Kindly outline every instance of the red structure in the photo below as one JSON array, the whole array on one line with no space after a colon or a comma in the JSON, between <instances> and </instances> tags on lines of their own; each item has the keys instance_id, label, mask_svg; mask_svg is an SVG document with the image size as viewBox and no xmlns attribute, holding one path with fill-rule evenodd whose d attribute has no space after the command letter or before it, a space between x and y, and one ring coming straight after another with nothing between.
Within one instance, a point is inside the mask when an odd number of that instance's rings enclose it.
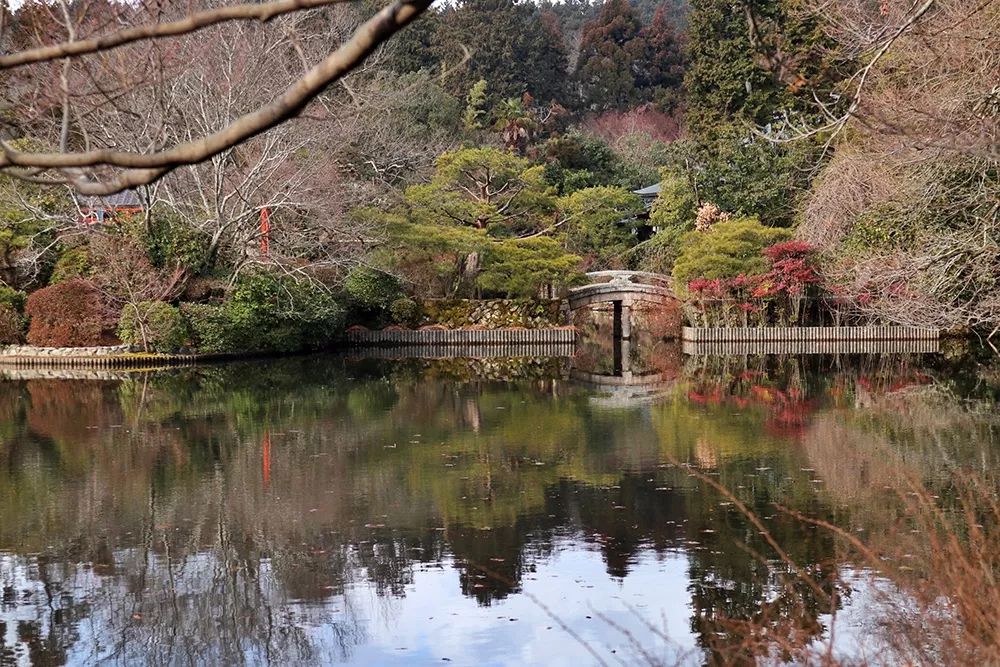
<instances>
[{"instance_id":1,"label":"red structure","mask_svg":"<svg viewBox=\"0 0 1000 667\"><path fill-rule=\"evenodd\" d=\"M265 207L261 209L260 216L260 248L261 254L266 256L269 255L270 217L270 213L269 208Z\"/></svg>"},{"instance_id":2,"label":"red structure","mask_svg":"<svg viewBox=\"0 0 1000 667\"><path fill-rule=\"evenodd\" d=\"M81 214L80 223L89 225L109 223L114 217L124 214L133 214L142 212L145 207L135 190L127 190L122 192L102 197L94 197L86 199L81 205L80 210Z\"/></svg>"}]
</instances>

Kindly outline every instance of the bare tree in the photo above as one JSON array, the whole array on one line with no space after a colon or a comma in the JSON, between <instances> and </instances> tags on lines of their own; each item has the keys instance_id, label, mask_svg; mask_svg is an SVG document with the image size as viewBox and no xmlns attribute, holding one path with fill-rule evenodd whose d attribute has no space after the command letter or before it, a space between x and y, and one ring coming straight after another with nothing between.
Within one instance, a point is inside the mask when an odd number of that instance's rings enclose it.
<instances>
[{"instance_id":1,"label":"bare tree","mask_svg":"<svg viewBox=\"0 0 1000 667\"><path fill-rule=\"evenodd\" d=\"M178 37L195 36L212 27L242 21L272 22L276 18L334 4L342 0L278 0L257 4L212 7L185 13L181 4L140 8L128 17L133 26L92 36L78 31L86 22L63 0L54 5L62 13L63 39L59 42L0 56L0 72L8 72L16 68L60 64L60 135L56 150L42 151L20 150L7 139L0 140L0 170L40 183L68 185L81 194L102 195L153 183L180 167L195 164L216 157L302 114L330 84L344 78L396 32L407 25L431 4L432 0L397 0L363 22L339 45L312 63L293 37L289 39L302 68L297 77L254 108L245 109L222 126L200 134L171 138L164 118L149 117L149 135L156 139L141 148L121 147L91 134L74 139L70 134L76 120L94 108L77 109L77 95L71 82L75 73L89 78L93 59L113 56L117 50L141 43L162 43L166 46L148 57L158 58L163 66L143 73L149 75L144 87L153 95L169 92L170 80L158 76L170 71L166 50L179 47ZM136 85L136 81L124 81L114 89L102 88L103 104L114 106L119 95L125 94ZM259 53L260 58L288 57L287 53Z\"/></svg>"}]
</instances>

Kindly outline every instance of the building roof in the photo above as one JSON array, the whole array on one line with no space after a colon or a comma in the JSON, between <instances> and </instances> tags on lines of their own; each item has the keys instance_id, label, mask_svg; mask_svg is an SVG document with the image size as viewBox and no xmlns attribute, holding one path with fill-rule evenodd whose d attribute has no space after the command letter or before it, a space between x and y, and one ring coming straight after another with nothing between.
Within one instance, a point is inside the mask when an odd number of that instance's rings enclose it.
<instances>
[{"instance_id":1,"label":"building roof","mask_svg":"<svg viewBox=\"0 0 1000 667\"><path fill-rule=\"evenodd\" d=\"M661 191L661 183L657 183L634 191L632 192L644 198L655 198Z\"/></svg>"},{"instance_id":2,"label":"building roof","mask_svg":"<svg viewBox=\"0 0 1000 667\"><path fill-rule=\"evenodd\" d=\"M115 194L98 197L89 197L85 198L80 202L83 208L94 209L137 208L141 208L144 204L135 190L129 189Z\"/></svg>"}]
</instances>

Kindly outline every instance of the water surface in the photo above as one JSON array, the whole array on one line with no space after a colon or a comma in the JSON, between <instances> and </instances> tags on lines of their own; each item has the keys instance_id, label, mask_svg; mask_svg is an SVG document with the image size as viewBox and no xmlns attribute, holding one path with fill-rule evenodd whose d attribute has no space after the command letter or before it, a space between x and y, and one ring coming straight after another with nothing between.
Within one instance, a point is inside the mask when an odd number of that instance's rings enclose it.
<instances>
[{"instance_id":1,"label":"water surface","mask_svg":"<svg viewBox=\"0 0 1000 667\"><path fill-rule=\"evenodd\" d=\"M775 509L775 502L865 535L892 521L892 487L904 474L947 487L946 465L989 471L1000 457L996 372L990 364L949 362L940 355L860 357L683 357L676 348L660 347L651 357L659 365L627 387L606 387L593 379L610 364L587 359L363 360L319 356L70 380L9 372L0 389L0 664L157 664L560 665L712 662L740 643L731 619L750 619L765 626L790 617L817 646L830 638L831 611L815 592L800 583L735 503L755 511L790 559L823 581L825 572L858 573L837 595L836 651L850 655L874 635L881 603L877 582L839 549L833 536Z\"/></svg>"}]
</instances>

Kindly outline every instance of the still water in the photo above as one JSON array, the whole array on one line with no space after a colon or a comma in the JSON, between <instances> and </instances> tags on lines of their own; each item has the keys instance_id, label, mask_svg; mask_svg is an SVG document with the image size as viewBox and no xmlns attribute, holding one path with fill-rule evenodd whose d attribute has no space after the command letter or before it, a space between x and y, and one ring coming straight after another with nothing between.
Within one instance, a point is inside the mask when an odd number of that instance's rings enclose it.
<instances>
[{"instance_id":1,"label":"still water","mask_svg":"<svg viewBox=\"0 0 1000 667\"><path fill-rule=\"evenodd\" d=\"M943 355L856 357L686 357L667 347L654 355L661 365L631 387L609 388L572 365L588 364L586 349L579 359L365 360L317 356L144 373L60 378L7 371L0 388L0 664L238 664L477 665L699 664L719 660L738 639L732 619L791 619L820 650L830 640L831 610L795 578L738 504L751 509L792 561L819 580L831 570L839 574L834 652L847 656L876 647L881 609L905 597L846 555L832 535L774 508L777 503L863 535L876 534L890 517L892 485L909 474L933 488L948 465L993 471L1000 458L1000 375L994 362L949 361Z\"/></svg>"}]
</instances>

